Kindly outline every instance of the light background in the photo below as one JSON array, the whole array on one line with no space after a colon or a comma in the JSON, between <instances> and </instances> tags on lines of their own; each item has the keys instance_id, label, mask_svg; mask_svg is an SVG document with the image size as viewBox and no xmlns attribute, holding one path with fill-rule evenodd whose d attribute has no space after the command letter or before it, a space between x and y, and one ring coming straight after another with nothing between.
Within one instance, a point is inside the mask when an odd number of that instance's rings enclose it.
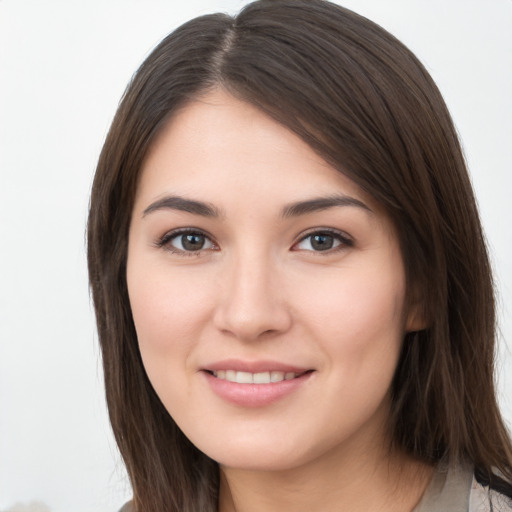
<instances>
[{"instance_id":1,"label":"light background","mask_svg":"<svg viewBox=\"0 0 512 512\"><path fill-rule=\"evenodd\" d=\"M12 507L17 502L42 501L54 512L115 512L130 494L106 418L99 355L88 291L84 250L84 233L89 191L97 157L119 99L132 73L154 45L173 28L196 15L217 11L235 12L247 2L236 0L190 0L186 3L160 0L6 0L0 1L0 511L26 509ZM490 245L500 293L501 355L498 368L501 405L510 426L512 422L512 204L512 0L348 0L340 2L384 26L410 47L426 65L443 92L461 136L472 175Z\"/></svg>"}]
</instances>

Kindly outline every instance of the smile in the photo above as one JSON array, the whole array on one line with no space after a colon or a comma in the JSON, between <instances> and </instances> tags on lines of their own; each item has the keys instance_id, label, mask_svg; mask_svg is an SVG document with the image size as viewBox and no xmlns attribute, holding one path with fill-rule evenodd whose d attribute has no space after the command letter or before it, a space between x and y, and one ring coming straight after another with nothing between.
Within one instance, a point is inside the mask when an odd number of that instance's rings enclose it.
<instances>
[{"instance_id":1,"label":"smile","mask_svg":"<svg viewBox=\"0 0 512 512\"><path fill-rule=\"evenodd\" d=\"M306 369L276 362L267 361L251 362L244 362L236 360L230 360L211 364L202 369L202 373L210 389L221 399L236 406L253 408L267 406L290 395L297 393L313 376L317 372L313 369Z\"/></svg>"},{"instance_id":2,"label":"smile","mask_svg":"<svg viewBox=\"0 0 512 512\"><path fill-rule=\"evenodd\" d=\"M218 370L211 373L218 379L241 384L267 384L281 382L285 380L291 380L300 376L306 372L301 373L277 371L268 371L253 373L244 371L228 370Z\"/></svg>"}]
</instances>

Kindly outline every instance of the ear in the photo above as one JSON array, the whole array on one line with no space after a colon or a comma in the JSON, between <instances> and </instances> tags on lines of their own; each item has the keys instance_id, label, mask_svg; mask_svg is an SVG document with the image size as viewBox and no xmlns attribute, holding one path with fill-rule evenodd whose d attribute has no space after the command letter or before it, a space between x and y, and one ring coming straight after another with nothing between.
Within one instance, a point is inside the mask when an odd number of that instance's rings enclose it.
<instances>
[{"instance_id":1,"label":"ear","mask_svg":"<svg viewBox=\"0 0 512 512\"><path fill-rule=\"evenodd\" d=\"M407 333L419 331L426 329L428 327L428 323L426 319L426 315L424 310L424 306L422 301L417 301L409 306L405 324L405 332Z\"/></svg>"}]
</instances>

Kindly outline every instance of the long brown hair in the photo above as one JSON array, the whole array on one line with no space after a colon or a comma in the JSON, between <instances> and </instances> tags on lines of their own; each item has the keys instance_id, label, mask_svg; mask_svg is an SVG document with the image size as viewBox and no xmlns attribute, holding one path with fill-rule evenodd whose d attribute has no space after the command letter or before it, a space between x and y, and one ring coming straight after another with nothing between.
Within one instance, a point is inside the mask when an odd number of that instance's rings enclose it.
<instances>
[{"instance_id":1,"label":"long brown hair","mask_svg":"<svg viewBox=\"0 0 512 512\"><path fill-rule=\"evenodd\" d=\"M140 67L127 88L101 152L92 191L88 229L88 265L103 358L107 401L113 430L132 483L135 511L216 511L219 474L217 464L193 446L176 425L153 390L142 364L130 308L125 275L129 224L140 168L153 138L177 108L213 87L223 87L231 94L254 105L296 133L335 168L341 171L382 204L396 226L406 270L409 303L420 303L429 328L406 336L393 384L390 424L394 445L431 464L446 456L453 464L462 459L472 462L481 481L507 485L492 474L497 468L508 481L512 478L512 447L497 406L493 375L495 348L495 319L493 286L485 242L468 174L453 124L440 93L423 66L407 48L379 26L350 11L323 0L262 0L249 4L235 17L219 14L200 17L186 23L163 40Z\"/></svg>"}]
</instances>

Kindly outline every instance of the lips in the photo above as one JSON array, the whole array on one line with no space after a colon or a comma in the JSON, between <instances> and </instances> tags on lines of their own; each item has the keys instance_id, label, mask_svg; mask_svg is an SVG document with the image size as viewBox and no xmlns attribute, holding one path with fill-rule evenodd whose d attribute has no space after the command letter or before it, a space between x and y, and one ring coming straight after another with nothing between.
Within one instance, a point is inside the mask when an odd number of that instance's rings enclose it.
<instances>
[{"instance_id":1,"label":"lips","mask_svg":"<svg viewBox=\"0 0 512 512\"><path fill-rule=\"evenodd\" d=\"M277 362L267 361L249 362L230 360L217 362L206 366L202 371L212 391L223 400L235 405L245 407L263 407L298 391L310 378L315 370L297 367Z\"/></svg>"},{"instance_id":2,"label":"lips","mask_svg":"<svg viewBox=\"0 0 512 512\"><path fill-rule=\"evenodd\" d=\"M205 364L202 369L206 371L212 372L232 370L239 372L248 372L254 374L268 372L279 372L301 374L311 369L307 367L303 367L272 360L267 360L249 361L238 359L226 359Z\"/></svg>"},{"instance_id":3,"label":"lips","mask_svg":"<svg viewBox=\"0 0 512 512\"><path fill-rule=\"evenodd\" d=\"M228 370L218 370L212 372L213 376L219 379L242 384L269 384L293 379L299 376L303 373L287 372L275 370L262 372L253 373L244 371Z\"/></svg>"}]
</instances>

